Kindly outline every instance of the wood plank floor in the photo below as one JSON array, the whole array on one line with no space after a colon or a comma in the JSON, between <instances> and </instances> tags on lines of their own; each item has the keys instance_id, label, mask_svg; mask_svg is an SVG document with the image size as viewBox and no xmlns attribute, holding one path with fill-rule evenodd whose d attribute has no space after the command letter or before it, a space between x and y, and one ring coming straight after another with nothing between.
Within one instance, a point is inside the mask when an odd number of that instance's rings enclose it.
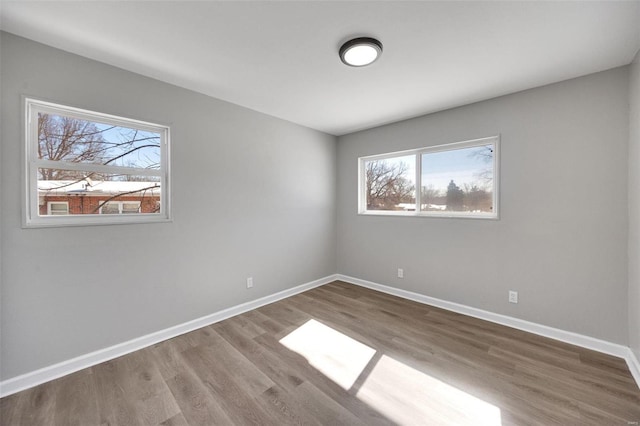
<instances>
[{"instance_id":1,"label":"wood plank floor","mask_svg":"<svg viewBox=\"0 0 640 426\"><path fill-rule=\"evenodd\" d=\"M5 426L22 425L286 425L290 424L331 425L626 425L640 423L640 393L623 360L498 325L340 282L335 282L289 298L5 398L0 401L0 423Z\"/></svg>"}]
</instances>

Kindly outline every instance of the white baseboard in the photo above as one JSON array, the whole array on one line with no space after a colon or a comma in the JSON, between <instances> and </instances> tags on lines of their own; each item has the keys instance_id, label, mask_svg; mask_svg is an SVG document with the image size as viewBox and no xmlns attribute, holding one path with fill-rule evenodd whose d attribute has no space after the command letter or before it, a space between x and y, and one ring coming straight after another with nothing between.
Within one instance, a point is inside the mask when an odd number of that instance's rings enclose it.
<instances>
[{"instance_id":1,"label":"white baseboard","mask_svg":"<svg viewBox=\"0 0 640 426\"><path fill-rule=\"evenodd\" d=\"M340 274L335 274L248 302L190 321L106 348L96 351L0 382L0 398L15 393L132 352L174 337L246 312L325 284L338 280L418 302L518 329L625 359L636 382L640 388L640 363L629 347L574 333L487 311L364 280Z\"/></svg>"},{"instance_id":2,"label":"white baseboard","mask_svg":"<svg viewBox=\"0 0 640 426\"><path fill-rule=\"evenodd\" d=\"M626 357L626 361L629 367L631 373L640 388L640 362L634 353L630 348Z\"/></svg>"},{"instance_id":3,"label":"white baseboard","mask_svg":"<svg viewBox=\"0 0 640 426\"><path fill-rule=\"evenodd\" d=\"M267 296L219 311L215 313L137 338L46 367L0 382L0 397L4 397L12 394L78 371L169 339L260 307L311 289L329 283L338 279L335 274L310 282Z\"/></svg>"},{"instance_id":4,"label":"white baseboard","mask_svg":"<svg viewBox=\"0 0 640 426\"><path fill-rule=\"evenodd\" d=\"M630 348L626 346L563 330L475 308L464 305L427 296L417 293L388 286L340 274L337 274L337 279L349 283L425 304L514 328L567 343L625 359L638 386L640 389L640 364Z\"/></svg>"}]
</instances>

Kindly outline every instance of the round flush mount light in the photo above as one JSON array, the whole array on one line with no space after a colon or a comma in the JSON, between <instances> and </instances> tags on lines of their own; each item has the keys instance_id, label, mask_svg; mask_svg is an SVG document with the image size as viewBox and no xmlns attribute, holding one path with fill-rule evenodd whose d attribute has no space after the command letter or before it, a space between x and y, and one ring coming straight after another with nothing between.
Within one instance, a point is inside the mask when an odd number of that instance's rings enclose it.
<instances>
[{"instance_id":1,"label":"round flush mount light","mask_svg":"<svg viewBox=\"0 0 640 426\"><path fill-rule=\"evenodd\" d=\"M382 52L382 43L374 38L364 37L360 37L348 41L341 46L339 53L342 62L349 66L360 67L368 65L374 62L379 57Z\"/></svg>"}]
</instances>

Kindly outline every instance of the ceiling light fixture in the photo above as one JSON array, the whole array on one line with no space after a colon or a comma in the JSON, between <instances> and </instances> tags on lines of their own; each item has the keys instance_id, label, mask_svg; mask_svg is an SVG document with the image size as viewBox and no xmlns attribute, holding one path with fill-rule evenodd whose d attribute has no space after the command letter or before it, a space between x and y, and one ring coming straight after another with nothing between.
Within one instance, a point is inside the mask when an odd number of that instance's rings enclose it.
<instances>
[{"instance_id":1,"label":"ceiling light fixture","mask_svg":"<svg viewBox=\"0 0 640 426\"><path fill-rule=\"evenodd\" d=\"M348 41L341 46L339 53L342 62L349 66L356 67L360 67L368 65L374 62L379 57L382 52L382 43L374 38L364 37L360 37Z\"/></svg>"}]
</instances>

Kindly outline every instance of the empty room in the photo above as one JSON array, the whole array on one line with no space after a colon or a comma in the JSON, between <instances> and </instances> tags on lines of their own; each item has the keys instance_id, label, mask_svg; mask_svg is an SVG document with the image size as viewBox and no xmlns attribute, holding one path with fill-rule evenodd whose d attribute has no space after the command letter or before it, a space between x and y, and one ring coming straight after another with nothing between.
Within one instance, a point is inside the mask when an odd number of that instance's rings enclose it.
<instances>
[{"instance_id":1,"label":"empty room","mask_svg":"<svg viewBox=\"0 0 640 426\"><path fill-rule=\"evenodd\" d=\"M212 425L640 425L640 1L1 1L0 8L0 422L1 426Z\"/></svg>"}]
</instances>

